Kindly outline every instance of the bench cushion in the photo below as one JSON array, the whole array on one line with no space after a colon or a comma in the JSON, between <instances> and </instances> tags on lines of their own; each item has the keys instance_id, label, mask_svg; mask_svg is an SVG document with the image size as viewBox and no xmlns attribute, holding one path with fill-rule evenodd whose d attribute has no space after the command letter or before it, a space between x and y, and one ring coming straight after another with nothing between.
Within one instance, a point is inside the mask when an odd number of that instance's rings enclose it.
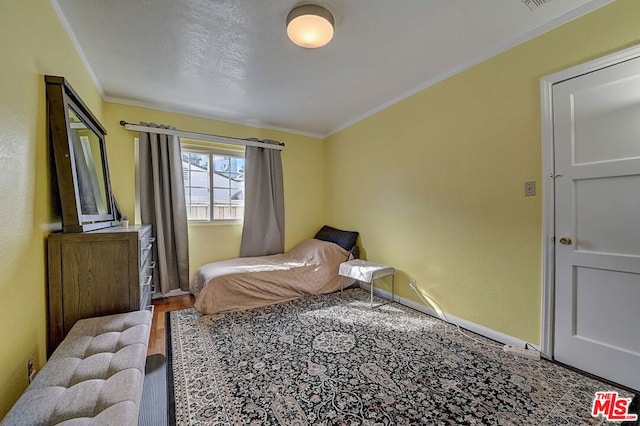
<instances>
[{"instance_id":1,"label":"bench cushion","mask_svg":"<svg viewBox=\"0 0 640 426\"><path fill-rule=\"evenodd\" d=\"M151 320L151 314L148 310L81 320L77 322L34 380L4 419L2 425L99 425L137 425L138 416L144 378L144 374Z\"/></svg>"}]
</instances>

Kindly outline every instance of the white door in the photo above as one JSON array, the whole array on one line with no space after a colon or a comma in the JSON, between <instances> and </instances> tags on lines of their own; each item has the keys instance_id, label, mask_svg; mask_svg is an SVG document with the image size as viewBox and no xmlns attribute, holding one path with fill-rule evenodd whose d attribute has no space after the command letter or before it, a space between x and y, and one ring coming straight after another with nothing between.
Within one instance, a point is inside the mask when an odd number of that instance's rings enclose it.
<instances>
[{"instance_id":1,"label":"white door","mask_svg":"<svg viewBox=\"0 0 640 426\"><path fill-rule=\"evenodd\" d=\"M556 255L555 290L554 359L635 389L640 389L640 59L634 59L555 84L553 88L553 118L555 161L555 251Z\"/></svg>"}]
</instances>

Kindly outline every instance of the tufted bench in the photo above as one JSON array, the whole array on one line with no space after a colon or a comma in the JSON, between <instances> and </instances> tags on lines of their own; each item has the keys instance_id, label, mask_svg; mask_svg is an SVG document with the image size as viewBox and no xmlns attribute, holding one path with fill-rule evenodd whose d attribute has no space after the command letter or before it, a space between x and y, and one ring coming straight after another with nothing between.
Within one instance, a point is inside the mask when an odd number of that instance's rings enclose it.
<instances>
[{"instance_id":1,"label":"tufted bench","mask_svg":"<svg viewBox=\"0 0 640 426\"><path fill-rule=\"evenodd\" d=\"M81 320L76 323L33 381L9 412L1 425L137 425L144 378L144 374L151 320L151 311L136 311L127 313Z\"/></svg>"}]
</instances>

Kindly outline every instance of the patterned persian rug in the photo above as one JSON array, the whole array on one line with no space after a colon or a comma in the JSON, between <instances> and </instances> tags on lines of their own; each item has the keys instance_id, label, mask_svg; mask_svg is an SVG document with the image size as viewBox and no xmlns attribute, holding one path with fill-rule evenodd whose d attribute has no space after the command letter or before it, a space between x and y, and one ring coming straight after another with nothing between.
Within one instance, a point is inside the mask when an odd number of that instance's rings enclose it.
<instances>
[{"instance_id":1,"label":"patterned persian rug","mask_svg":"<svg viewBox=\"0 0 640 426\"><path fill-rule=\"evenodd\" d=\"M171 312L170 323L176 423L182 425L270 425L397 425L420 424L453 425L476 424L555 425L605 424L604 419L591 417L591 405L596 391L617 389L546 361L535 361L505 353L500 344L467 332L463 335L452 325L394 303L371 309L366 291L355 289L335 294L306 298L253 310L205 317L192 309ZM632 394L620 391L626 398Z\"/></svg>"}]
</instances>

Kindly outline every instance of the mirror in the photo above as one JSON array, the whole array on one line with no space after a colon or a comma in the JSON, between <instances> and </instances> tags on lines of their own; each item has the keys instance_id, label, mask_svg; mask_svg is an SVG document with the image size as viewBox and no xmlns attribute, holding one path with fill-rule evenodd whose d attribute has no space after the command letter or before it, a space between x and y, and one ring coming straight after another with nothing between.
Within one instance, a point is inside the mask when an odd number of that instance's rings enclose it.
<instances>
[{"instance_id":1,"label":"mirror","mask_svg":"<svg viewBox=\"0 0 640 426\"><path fill-rule=\"evenodd\" d=\"M104 215L109 213L106 184L102 163L101 138L83 123L72 108L68 109L70 132L69 134L73 148L76 177L78 184L78 193L82 215Z\"/></svg>"},{"instance_id":2,"label":"mirror","mask_svg":"<svg viewBox=\"0 0 640 426\"><path fill-rule=\"evenodd\" d=\"M83 232L113 226L117 224L110 184L105 144L105 130L63 77L46 76L49 135L53 148L58 186L62 210L63 232Z\"/></svg>"}]
</instances>

